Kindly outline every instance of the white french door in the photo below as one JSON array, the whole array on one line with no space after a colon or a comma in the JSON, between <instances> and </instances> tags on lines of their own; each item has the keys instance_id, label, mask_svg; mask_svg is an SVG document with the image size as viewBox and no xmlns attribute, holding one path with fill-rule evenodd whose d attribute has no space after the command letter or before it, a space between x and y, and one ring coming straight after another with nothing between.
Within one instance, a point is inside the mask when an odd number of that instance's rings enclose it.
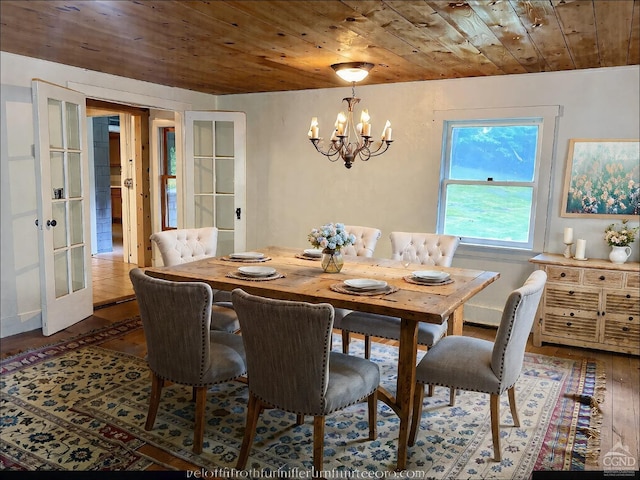
<instances>
[{"instance_id":1,"label":"white french door","mask_svg":"<svg viewBox=\"0 0 640 480\"><path fill-rule=\"evenodd\" d=\"M36 134L35 148L36 162L40 165L36 175L40 193L38 201L38 223L41 276L42 327L43 334L48 336L73 324L91 315L93 311L90 256L89 183L86 128L86 100L84 94L34 79L32 86Z\"/></svg>"},{"instance_id":2,"label":"white french door","mask_svg":"<svg viewBox=\"0 0 640 480\"><path fill-rule=\"evenodd\" d=\"M246 118L243 112L186 111L185 116L185 146L184 177L182 183L185 189L184 226L190 228L213 226L219 229L217 255L224 255L237 251L244 251L246 247L246 217L245 210L246 188Z\"/></svg>"}]
</instances>

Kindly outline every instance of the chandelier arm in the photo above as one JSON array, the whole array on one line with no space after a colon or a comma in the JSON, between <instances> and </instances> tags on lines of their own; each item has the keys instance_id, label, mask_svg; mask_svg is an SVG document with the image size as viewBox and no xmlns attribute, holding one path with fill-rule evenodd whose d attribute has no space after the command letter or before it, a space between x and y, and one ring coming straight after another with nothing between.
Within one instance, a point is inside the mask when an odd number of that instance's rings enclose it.
<instances>
[{"instance_id":1,"label":"chandelier arm","mask_svg":"<svg viewBox=\"0 0 640 480\"><path fill-rule=\"evenodd\" d=\"M341 141L337 142L331 142L331 144L326 151L323 151L320 144L322 140L318 139L310 139L312 143L318 152L325 156L332 162L334 162L341 158L341 147L342 143ZM340 144L340 147L336 148L336 144Z\"/></svg>"}]
</instances>

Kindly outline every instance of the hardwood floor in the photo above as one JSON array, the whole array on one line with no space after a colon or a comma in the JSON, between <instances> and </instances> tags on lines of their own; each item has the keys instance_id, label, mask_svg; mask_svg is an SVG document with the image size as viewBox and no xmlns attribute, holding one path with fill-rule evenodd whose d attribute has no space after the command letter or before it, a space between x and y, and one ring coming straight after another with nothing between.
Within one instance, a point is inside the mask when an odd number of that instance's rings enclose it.
<instances>
[{"instance_id":1,"label":"hardwood floor","mask_svg":"<svg viewBox=\"0 0 640 480\"><path fill-rule=\"evenodd\" d=\"M536 348L529 340L527 351L535 353L567 358L593 358L603 366L606 377L605 401L601 406L603 413L603 422L601 432L601 450L598 470L603 470L603 457L619 443L635 455L637 467L640 456L640 358L632 356L571 347L548 345ZM111 324L138 314L137 303L133 300L113 304L113 299L131 298L133 294L128 276L128 269L123 262L101 258L96 260L96 267L100 272L94 276L95 298L100 299L109 306L95 309L93 316L54 335L45 337L37 330L2 339L1 358L12 356L22 351L57 342ZM104 343L100 346L143 358L147 351L142 331L138 330L122 337ZM140 451L162 462L184 470L196 467L146 444ZM464 335L493 340L496 329L469 325L464 326ZM388 344L395 345L394 341L383 340Z\"/></svg>"},{"instance_id":2,"label":"hardwood floor","mask_svg":"<svg viewBox=\"0 0 640 480\"><path fill-rule=\"evenodd\" d=\"M113 252L96 254L92 256L91 261L93 280L93 298L94 308L98 308L121 301L134 298L134 294L132 286L128 276L128 271L136 267L135 264L124 263L122 241L122 224L113 223Z\"/></svg>"}]
</instances>

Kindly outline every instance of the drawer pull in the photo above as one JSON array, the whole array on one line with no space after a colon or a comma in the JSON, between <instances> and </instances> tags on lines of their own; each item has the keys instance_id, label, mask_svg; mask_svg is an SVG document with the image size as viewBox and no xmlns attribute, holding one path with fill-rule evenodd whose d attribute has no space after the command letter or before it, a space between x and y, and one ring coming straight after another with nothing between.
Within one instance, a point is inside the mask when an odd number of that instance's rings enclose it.
<instances>
[{"instance_id":1,"label":"drawer pull","mask_svg":"<svg viewBox=\"0 0 640 480\"><path fill-rule=\"evenodd\" d=\"M562 272L560 275L560 277L564 278L566 275L566 273Z\"/></svg>"},{"instance_id":2,"label":"drawer pull","mask_svg":"<svg viewBox=\"0 0 640 480\"><path fill-rule=\"evenodd\" d=\"M569 295L574 295L575 293L575 291L569 291L569 293L568 291Z\"/></svg>"},{"instance_id":3,"label":"drawer pull","mask_svg":"<svg viewBox=\"0 0 640 480\"><path fill-rule=\"evenodd\" d=\"M566 325L570 327L572 324L571 322L567 322Z\"/></svg>"},{"instance_id":4,"label":"drawer pull","mask_svg":"<svg viewBox=\"0 0 640 480\"><path fill-rule=\"evenodd\" d=\"M572 311L569 315L572 317L575 315Z\"/></svg>"},{"instance_id":5,"label":"drawer pull","mask_svg":"<svg viewBox=\"0 0 640 480\"><path fill-rule=\"evenodd\" d=\"M624 327L623 326L622 331L627 332L630 330L628 327Z\"/></svg>"},{"instance_id":6,"label":"drawer pull","mask_svg":"<svg viewBox=\"0 0 640 480\"><path fill-rule=\"evenodd\" d=\"M603 281L605 280L605 276L603 275L602 275L598 278Z\"/></svg>"},{"instance_id":7,"label":"drawer pull","mask_svg":"<svg viewBox=\"0 0 640 480\"><path fill-rule=\"evenodd\" d=\"M631 296L632 295L628 294L627 293L626 298L631 298Z\"/></svg>"},{"instance_id":8,"label":"drawer pull","mask_svg":"<svg viewBox=\"0 0 640 480\"><path fill-rule=\"evenodd\" d=\"M631 316L627 319L630 321L633 321L633 318L635 317Z\"/></svg>"}]
</instances>

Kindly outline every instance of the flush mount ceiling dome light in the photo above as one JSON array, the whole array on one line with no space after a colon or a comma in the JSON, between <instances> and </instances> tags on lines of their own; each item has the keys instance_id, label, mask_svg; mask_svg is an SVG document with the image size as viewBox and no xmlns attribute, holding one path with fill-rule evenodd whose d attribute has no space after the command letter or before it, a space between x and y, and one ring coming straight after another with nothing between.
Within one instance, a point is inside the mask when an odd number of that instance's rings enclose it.
<instances>
[{"instance_id":1,"label":"flush mount ceiling dome light","mask_svg":"<svg viewBox=\"0 0 640 480\"><path fill-rule=\"evenodd\" d=\"M368 76L369 72L373 67L374 65L370 63L360 62L349 62L345 63L332 64L331 67L336 73L339 76L343 79L349 82L357 82L361 81Z\"/></svg>"},{"instance_id":2,"label":"flush mount ceiling dome light","mask_svg":"<svg viewBox=\"0 0 640 480\"><path fill-rule=\"evenodd\" d=\"M380 155L386 151L392 142L392 130L388 119L383 128L380 143L375 147L371 131L371 124L368 110L362 109L360 121L356 126L353 119L353 107L361 100L355 96L355 83L364 79L372 68L374 64L363 62L349 62L331 65L332 69L342 78L352 83L352 97L343 98L343 102L347 103L348 109L347 113L342 112L338 114L334 129L332 133L329 146L323 149L323 139L319 137L319 126L317 118L313 116L308 134L310 140L318 152L324 155L332 162L342 159L347 169L351 168L353 162L357 157L362 161L367 161L371 157ZM350 133L353 133L356 140L350 143Z\"/></svg>"}]
</instances>

